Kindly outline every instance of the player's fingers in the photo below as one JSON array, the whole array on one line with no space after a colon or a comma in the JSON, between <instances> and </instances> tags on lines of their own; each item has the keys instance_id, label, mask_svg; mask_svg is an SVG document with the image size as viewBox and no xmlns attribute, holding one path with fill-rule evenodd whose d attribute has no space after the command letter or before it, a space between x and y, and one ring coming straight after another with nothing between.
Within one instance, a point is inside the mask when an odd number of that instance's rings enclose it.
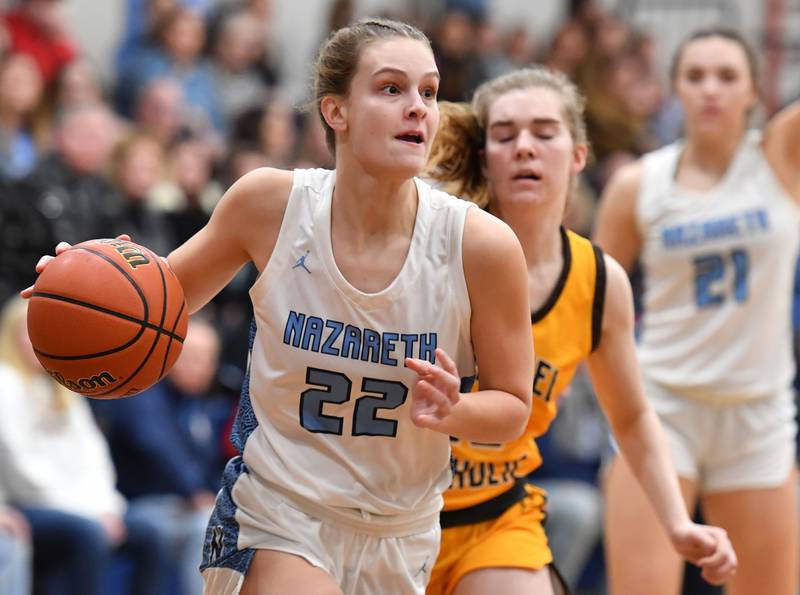
<instances>
[{"instance_id":1,"label":"player's fingers","mask_svg":"<svg viewBox=\"0 0 800 595\"><path fill-rule=\"evenodd\" d=\"M117 240L127 241L131 241L131 236L128 234L121 234L116 237Z\"/></svg>"},{"instance_id":2,"label":"player's fingers","mask_svg":"<svg viewBox=\"0 0 800 595\"><path fill-rule=\"evenodd\" d=\"M54 257L50 255L43 255L39 260L35 266L36 273L41 273L50 261L54 259Z\"/></svg>"},{"instance_id":3,"label":"player's fingers","mask_svg":"<svg viewBox=\"0 0 800 595\"><path fill-rule=\"evenodd\" d=\"M736 558L732 548L727 542L721 542L718 548L711 554L701 558L696 561L695 564L701 567L707 567L711 568L724 566L730 563L736 566Z\"/></svg>"},{"instance_id":4,"label":"player's fingers","mask_svg":"<svg viewBox=\"0 0 800 595\"><path fill-rule=\"evenodd\" d=\"M454 362L446 352L443 348L437 348L435 351L437 360L442 368L443 369L450 374L458 378L459 375L457 367Z\"/></svg>"},{"instance_id":5,"label":"player's fingers","mask_svg":"<svg viewBox=\"0 0 800 595\"><path fill-rule=\"evenodd\" d=\"M460 398L460 381L458 377L450 373L438 366L433 366L426 378L438 388L451 403L456 403Z\"/></svg>"},{"instance_id":6,"label":"player's fingers","mask_svg":"<svg viewBox=\"0 0 800 595\"><path fill-rule=\"evenodd\" d=\"M424 380L435 386L450 403L455 404L460 398L460 381L458 377L448 372L442 368L425 360L413 358L406 358L405 362L407 367L417 373L420 380Z\"/></svg>"},{"instance_id":7,"label":"player's fingers","mask_svg":"<svg viewBox=\"0 0 800 595\"><path fill-rule=\"evenodd\" d=\"M426 380L420 379L415 384L413 392L413 398L420 399L428 403L430 405L420 410L424 413L434 414L440 418L446 417L450 413L452 406L450 399L434 385Z\"/></svg>"},{"instance_id":8,"label":"player's fingers","mask_svg":"<svg viewBox=\"0 0 800 595\"><path fill-rule=\"evenodd\" d=\"M724 564L717 567L703 567L701 571L701 575L704 580L709 583L716 586L722 585L731 579L735 575L737 565L729 560Z\"/></svg>"},{"instance_id":9,"label":"player's fingers","mask_svg":"<svg viewBox=\"0 0 800 595\"><path fill-rule=\"evenodd\" d=\"M713 584L717 585L726 582L735 573L738 563L735 553L732 547L727 540L720 543L720 547L711 555L697 561L697 565L701 568L704 579Z\"/></svg>"},{"instance_id":10,"label":"player's fingers","mask_svg":"<svg viewBox=\"0 0 800 595\"><path fill-rule=\"evenodd\" d=\"M19 296L25 299L29 299L32 296L33 292L33 286L31 286L21 290Z\"/></svg>"},{"instance_id":11,"label":"player's fingers","mask_svg":"<svg viewBox=\"0 0 800 595\"><path fill-rule=\"evenodd\" d=\"M55 249L56 256L68 250L72 247L71 244L62 241L58 243Z\"/></svg>"},{"instance_id":12,"label":"player's fingers","mask_svg":"<svg viewBox=\"0 0 800 595\"><path fill-rule=\"evenodd\" d=\"M432 372L436 367L426 360L408 357L404 360L406 367L407 367L416 373L421 377L429 377Z\"/></svg>"}]
</instances>

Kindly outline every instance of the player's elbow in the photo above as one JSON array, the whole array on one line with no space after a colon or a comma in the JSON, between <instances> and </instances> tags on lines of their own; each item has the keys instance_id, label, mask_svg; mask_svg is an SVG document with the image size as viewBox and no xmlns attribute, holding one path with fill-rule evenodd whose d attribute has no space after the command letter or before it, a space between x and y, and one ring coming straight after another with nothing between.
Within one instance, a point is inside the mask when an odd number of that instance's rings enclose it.
<instances>
[{"instance_id":1,"label":"player's elbow","mask_svg":"<svg viewBox=\"0 0 800 595\"><path fill-rule=\"evenodd\" d=\"M502 436L498 436L498 441L503 442L510 442L520 437L527 428L531 409L530 398L530 394L523 392L518 393L510 393L506 413L505 411L503 427L498 429Z\"/></svg>"}]
</instances>

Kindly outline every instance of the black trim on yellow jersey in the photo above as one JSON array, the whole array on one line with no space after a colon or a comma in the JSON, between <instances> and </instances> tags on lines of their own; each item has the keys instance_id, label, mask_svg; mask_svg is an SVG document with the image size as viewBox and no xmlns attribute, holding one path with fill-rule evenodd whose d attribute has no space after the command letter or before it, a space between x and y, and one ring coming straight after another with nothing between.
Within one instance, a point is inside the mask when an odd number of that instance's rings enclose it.
<instances>
[{"instance_id":1,"label":"black trim on yellow jersey","mask_svg":"<svg viewBox=\"0 0 800 595\"><path fill-rule=\"evenodd\" d=\"M442 529L459 526L470 525L494 519L502 515L512 506L526 497L528 493L525 487L525 479L517 479L512 488L489 500L470 507L454 510L440 512L440 524Z\"/></svg>"},{"instance_id":2,"label":"black trim on yellow jersey","mask_svg":"<svg viewBox=\"0 0 800 595\"><path fill-rule=\"evenodd\" d=\"M569 239L565 229L562 225L560 232L562 243L562 253L563 263L561 272L555 286L544 304L537 310L532 313L531 318L532 323L536 323L544 318L554 306L557 302L565 286L571 268L572 260L572 256Z\"/></svg>"},{"instance_id":3,"label":"black trim on yellow jersey","mask_svg":"<svg viewBox=\"0 0 800 595\"><path fill-rule=\"evenodd\" d=\"M592 312L592 340L591 351L594 352L599 345L602 333L602 321L604 308L606 289L606 269L603 251L598 247L593 245L596 267L595 291L594 294Z\"/></svg>"}]
</instances>

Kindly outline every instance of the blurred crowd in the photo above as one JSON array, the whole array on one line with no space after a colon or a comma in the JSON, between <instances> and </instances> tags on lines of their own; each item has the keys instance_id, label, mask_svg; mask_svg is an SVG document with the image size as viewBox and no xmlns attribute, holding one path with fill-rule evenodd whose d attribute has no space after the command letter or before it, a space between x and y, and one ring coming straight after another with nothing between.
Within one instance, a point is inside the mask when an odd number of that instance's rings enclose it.
<instances>
[{"instance_id":1,"label":"blurred crowd","mask_svg":"<svg viewBox=\"0 0 800 595\"><path fill-rule=\"evenodd\" d=\"M271 17L269 0L127 0L127 18L115 58L114 80L106 80L85 56L67 25L60 0L18 0L0 15L0 300L6 303L0 334L0 384L3 388L0 422L0 576L0 592L14 595L31 593L169 593L200 594L197 566L207 517L223 463L232 451L227 439L245 366L250 307L247 292L256 272L246 268L191 324L183 355L166 380L136 398L117 402L91 402L62 391L37 365L24 332L24 303L12 296L35 280L34 264L59 241L76 242L123 233L164 255L202 228L225 189L243 174L257 167L333 167L317 114L285 101L281 74L270 52ZM587 235L597 195L616 168L678 137L682 118L659 69L655 40L591 0L571 0L565 21L545 40L523 27L504 29L492 23L484 2L451 2L435 17L396 12L386 15L421 25L430 34L442 78L440 100L464 101L481 81L535 61L569 74L588 97L587 120L594 161L578 187L566 219L569 226ZM551 499L554 504L575 505L564 515L587 535L566 538L563 556L559 550L558 509L553 509L553 548L573 584L580 582L598 548L601 520L596 480L606 434L588 388L577 383L569 407L542 448L553 472L550 490L575 488ZM359 17L351 0L336 0L329 7L329 31ZM573 439L559 449L559 423Z\"/></svg>"}]
</instances>

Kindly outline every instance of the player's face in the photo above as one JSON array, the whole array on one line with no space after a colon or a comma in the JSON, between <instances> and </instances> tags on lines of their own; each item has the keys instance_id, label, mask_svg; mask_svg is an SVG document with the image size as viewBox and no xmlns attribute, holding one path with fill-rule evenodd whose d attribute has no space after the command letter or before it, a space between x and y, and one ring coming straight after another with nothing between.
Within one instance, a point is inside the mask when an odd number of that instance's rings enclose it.
<instances>
[{"instance_id":1,"label":"player's face","mask_svg":"<svg viewBox=\"0 0 800 595\"><path fill-rule=\"evenodd\" d=\"M346 124L345 134L339 135L337 143L343 143L367 169L391 178L409 178L421 172L425 165L439 123L439 114L436 99L439 81L439 74L430 48L421 41L397 37L370 43L363 49L357 70L351 82L349 95L344 101Z\"/></svg>"},{"instance_id":2,"label":"player's face","mask_svg":"<svg viewBox=\"0 0 800 595\"><path fill-rule=\"evenodd\" d=\"M548 204L563 209L572 176L582 169L585 162L586 148L575 145L564 115L563 101L556 91L541 86L505 92L491 103L488 111L484 157L484 174L491 183L495 200L502 210L503 205L514 203Z\"/></svg>"},{"instance_id":3,"label":"player's face","mask_svg":"<svg viewBox=\"0 0 800 595\"><path fill-rule=\"evenodd\" d=\"M709 37L693 41L684 48L676 73L675 87L684 109L688 133L739 133L746 120L746 114L756 103L757 95L745 51L737 42L720 37Z\"/></svg>"}]
</instances>

